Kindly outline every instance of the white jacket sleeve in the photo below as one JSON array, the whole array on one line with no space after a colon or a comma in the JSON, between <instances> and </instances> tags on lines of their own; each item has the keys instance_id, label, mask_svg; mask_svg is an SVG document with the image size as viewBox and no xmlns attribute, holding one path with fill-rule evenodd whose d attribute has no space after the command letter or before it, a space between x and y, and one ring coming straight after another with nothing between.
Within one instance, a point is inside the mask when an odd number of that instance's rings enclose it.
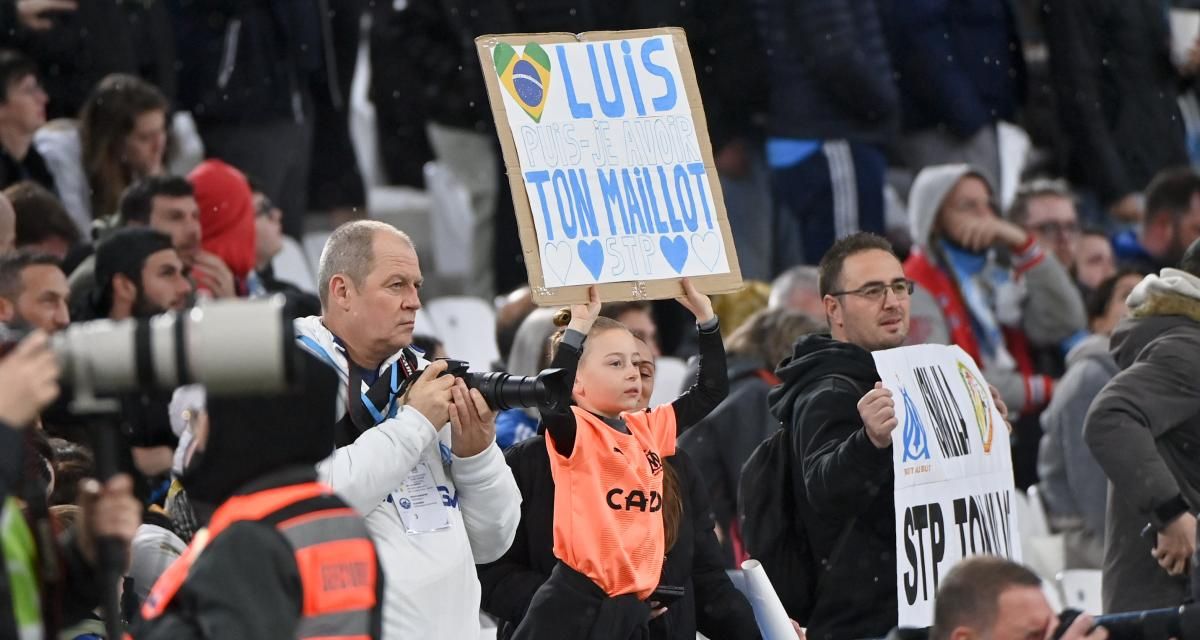
<instances>
[{"instance_id":1,"label":"white jacket sleeve","mask_svg":"<svg viewBox=\"0 0 1200 640\"><path fill-rule=\"evenodd\" d=\"M337 449L331 457L321 462L317 467L321 480L328 484L359 513L365 516L375 508L393 491L401 487L409 473L418 462L423 452L438 436L438 431L417 409L405 406L394 417L366 430L351 444Z\"/></svg>"},{"instance_id":2,"label":"white jacket sleeve","mask_svg":"<svg viewBox=\"0 0 1200 640\"><path fill-rule=\"evenodd\" d=\"M499 447L494 442L486 450L468 458L453 456L451 470L465 527L467 532L475 563L480 564L496 561L507 551L513 542L520 519L521 496L520 491Z\"/></svg>"}]
</instances>

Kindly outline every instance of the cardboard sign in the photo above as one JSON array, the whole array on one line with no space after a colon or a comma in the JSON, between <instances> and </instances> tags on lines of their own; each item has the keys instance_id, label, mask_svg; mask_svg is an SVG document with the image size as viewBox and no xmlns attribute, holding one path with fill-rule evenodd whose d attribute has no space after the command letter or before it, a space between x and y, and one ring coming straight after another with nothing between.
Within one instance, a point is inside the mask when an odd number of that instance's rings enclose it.
<instances>
[{"instance_id":1,"label":"cardboard sign","mask_svg":"<svg viewBox=\"0 0 1200 640\"><path fill-rule=\"evenodd\" d=\"M715 293L740 289L741 278L687 42L681 28L566 34L485 35L475 39L509 177L533 299L543 306L586 301L586 286L598 284L603 300L657 299L683 295L677 279L688 275L702 292Z\"/></svg>"},{"instance_id":2,"label":"cardboard sign","mask_svg":"<svg viewBox=\"0 0 1200 640\"><path fill-rule=\"evenodd\" d=\"M924 627L932 625L934 597L940 578L962 559L977 554L997 555L1019 562L1021 556L1015 491L1008 429L995 406L987 383L969 355L958 346L916 345L872 353L884 386L893 392L898 426L893 433L899 626Z\"/></svg>"}]
</instances>

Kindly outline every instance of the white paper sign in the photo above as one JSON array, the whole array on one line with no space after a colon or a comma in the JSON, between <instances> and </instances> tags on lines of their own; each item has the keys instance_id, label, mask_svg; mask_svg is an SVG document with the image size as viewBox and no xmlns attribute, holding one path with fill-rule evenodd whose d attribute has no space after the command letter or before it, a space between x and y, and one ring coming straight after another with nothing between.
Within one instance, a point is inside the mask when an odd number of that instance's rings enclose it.
<instances>
[{"instance_id":1,"label":"white paper sign","mask_svg":"<svg viewBox=\"0 0 1200 640\"><path fill-rule=\"evenodd\" d=\"M917 345L872 353L884 386L893 392L898 426L893 434L899 626L923 628L932 624L934 595L940 578L965 557L982 554L997 555L1020 562L1020 544L1014 481L1008 430L990 395L988 384L968 354L957 346Z\"/></svg>"},{"instance_id":2,"label":"white paper sign","mask_svg":"<svg viewBox=\"0 0 1200 640\"><path fill-rule=\"evenodd\" d=\"M671 35L553 44L497 44L490 49L531 210L546 287L662 279L730 273L712 182L717 178L706 169Z\"/></svg>"}]
</instances>

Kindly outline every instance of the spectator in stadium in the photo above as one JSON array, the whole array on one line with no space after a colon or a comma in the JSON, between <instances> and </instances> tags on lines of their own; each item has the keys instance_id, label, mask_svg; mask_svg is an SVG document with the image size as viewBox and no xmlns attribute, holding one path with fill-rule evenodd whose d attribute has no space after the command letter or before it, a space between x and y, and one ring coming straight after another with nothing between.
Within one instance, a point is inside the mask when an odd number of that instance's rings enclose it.
<instances>
[{"instance_id":1,"label":"spectator in stadium","mask_svg":"<svg viewBox=\"0 0 1200 640\"><path fill-rule=\"evenodd\" d=\"M478 637L479 582L473 565L498 559L511 544L519 518L520 494L495 440L492 413L480 393L453 376L438 376L447 369L444 360L428 364L410 350L416 312L422 307L418 292L423 282L416 250L407 234L379 221L354 221L335 229L322 252L318 278L323 314L295 321L299 342L339 371L343 381L341 397L355 397L342 410L339 422L330 425L338 449L318 467L322 479L366 517L368 529L381 548L380 559L388 585L384 597L384 635L389 638L416 637L432 640L471 640ZM417 521L412 510L413 501L429 495L436 497ZM410 377L423 370L399 397L391 381Z\"/></svg>"},{"instance_id":2,"label":"spectator in stadium","mask_svg":"<svg viewBox=\"0 0 1200 640\"><path fill-rule=\"evenodd\" d=\"M1045 253L1035 237L1017 225L999 217L993 205L993 191L981 172L967 165L943 165L923 169L914 182L909 199L909 221L915 248L905 264L905 273L917 284L911 300L911 328L907 344L935 343L959 345L973 357L990 382L998 388L1006 404L1021 413L1030 413L1049 402L1054 381L1034 370L1031 347L1057 348L1078 337L1086 325L1083 303L1064 267L1055 260L1045 260ZM1012 255L1011 268L999 265L994 256L1002 250Z\"/></svg>"},{"instance_id":3,"label":"spectator in stadium","mask_svg":"<svg viewBox=\"0 0 1200 640\"><path fill-rule=\"evenodd\" d=\"M657 328L650 303L642 301L608 302L603 305L600 313L602 317L614 320L624 325L632 332L641 336L652 348L655 358L661 355Z\"/></svg>"},{"instance_id":4,"label":"spectator in stadium","mask_svg":"<svg viewBox=\"0 0 1200 640\"><path fill-rule=\"evenodd\" d=\"M255 211L255 230L256 264L255 269L247 278L247 288L250 298L273 294L283 294L290 304L289 308L296 317L306 317L320 314L320 302L317 296L301 289L293 283L281 280L276 277L272 260L283 251L282 211L260 190L251 182Z\"/></svg>"},{"instance_id":5,"label":"spectator in stadium","mask_svg":"<svg viewBox=\"0 0 1200 640\"><path fill-rule=\"evenodd\" d=\"M968 640L972 638L1060 638L1064 640L1106 640L1109 636L1104 627L1095 627L1093 617L1081 613L1062 633L1056 633L1061 621L1045 596L1041 579L1029 569L1010 561L992 556L975 556L962 561L943 577L938 587L934 607L933 625L929 633L930 640Z\"/></svg>"},{"instance_id":6,"label":"spectator in stadium","mask_svg":"<svg viewBox=\"0 0 1200 640\"><path fill-rule=\"evenodd\" d=\"M1107 224L1109 216L1118 221L1137 222L1149 211L1149 193L1144 204L1141 195L1156 173L1188 162L1183 121L1177 104L1179 76L1170 59L1170 35L1166 9L1158 0L1051 0L1042 5L1053 89L1057 99L1058 121L1065 134L1069 177L1073 185L1086 192L1099 210L1086 215L1091 224Z\"/></svg>"},{"instance_id":7,"label":"spectator in stadium","mask_svg":"<svg viewBox=\"0 0 1200 640\"><path fill-rule=\"evenodd\" d=\"M1066 568L1099 569L1103 566L1104 530L1108 480L1084 441L1083 428L1088 409L1101 389L1120 370L1109 351L1109 339L1118 322L1129 314L1124 300L1143 276L1139 272L1124 270L1104 280L1089 296L1087 308L1091 335L1080 342L1066 355L1066 374L1060 379L1053 398L1040 417L1043 433L1038 454L1038 485L1052 530L1065 535Z\"/></svg>"},{"instance_id":8,"label":"spectator in stadium","mask_svg":"<svg viewBox=\"0 0 1200 640\"><path fill-rule=\"evenodd\" d=\"M824 309L819 292L819 271L814 265L798 265L783 272L772 281L767 308L774 309L785 308L819 319L824 317Z\"/></svg>"},{"instance_id":9,"label":"spectator in stadium","mask_svg":"<svg viewBox=\"0 0 1200 640\"><path fill-rule=\"evenodd\" d=\"M1117 272L1117 266L1111 241L1107 234L1099 230L1094 229L1083 231L1080 236L1074 263L1071 269L1071 273L1080 289L1086 294L1096 288L1102 282Z\"/></svg>"},{"instance_id":10,"label":"spectator in stadium","mask_svg":"<svg viewBox=\"0 0 1200 640\"><path fill-rule=\"evenodd\" d=\"M141 177L163 174L167 139L168 101L158 88L143 79L127 74L113 74L104 78L89 94L80 111L78 121L54 121L37 132L34 141L53 174L64 205L83 234L90 235L93 220L107 218L117 213L122 193Z\"/></svg>"},{"instance_id":11,"label":"spectator in stadium","mask_svg":"<svg viewBox=\"0 0 1200 640\"><path fill-rule=\"evenodd\" d=\"M717 524L727 541L726 566L732 568L739 566L742 559L737 521L737 490L742 467L756 447L779 428L779 421L769 414L768 392L781 381L774 374L775 367L789 355L796 340L804 335L824 331L824 323L791 309L779 308L756 312L726 339L730 391L728 397L707 416L679 437L679 446L688 452L699 468L704 470L713 513Z\"/></svg>"},{"instance_id":12,"label":"spectator in stadium","mask_svg":"<svg viewBox=\"0 0 1200 640\"><path fill-rule=\"evenodd\" d=\"M61 262L80 241L80 233L57 197L36 182L22 181L8 187L3 192L11 203L16 215L16 247L56 256Z\"/></svg>"},{"instance_id":13,"label":"spectator in stadium","mask_svg":"<svg viewBox=\"0 0 1200 640\"><path fill-rule=\"evenodd\" d=\"M238 169L220 160L210 159L203 162L189 174L188 179L195 191L196 202L200 209L201 245L204 253L218 261L230 271L233 277L234 290L230 292L227 284L214 271L207 258L201 259L192 273L198 289L215 297L245 296L247 292L247 278L256 266L256 214L252 192L248 180Z\"/></svg>"},{"instance_id":14,"label":"spectator in stadium","mask_svg":"<svg viewBox=\"0 0 1200 640\"><path fill-rule=\"evenodd\" d=\"M776 270L819 259L836 239L860 230L884 231L885 146L894 140L900 118L900 99L893 75L894 67L887 47L879 0L840 0L832 3L813 0L768 0L755 13L767 56L770 96L766 153L778 210L773 250Z\"/></svg>"},{"instance_id":15,"label":"spectator in stadium","mask_svg":"<svg viewBox=\"0 0 1200 640\"><path fill-rule=\"evenodd\" d=\"M0 321L12 328L37 328L51 334L67 327L71 318L68 308L69 290L65 276L61 270L57 259L52 256L25 251L17 251L0 258Z\"/></svg>"},{"instance_id":16,"label":"spectator in stadium","mask_svg":"<svg viewBox=\"0 0 1200 640\"><path fill-rule=\"evenodd\" d=\"M1165 170L1157 174L1146 189L1144 218L1137 227L1123 231L1113 237L1114 253L1119 264L1129 264L1149 273L1177 265L1185 250L1195 239L1200 238L1200 174L1188 167Z\"/></svg>"},{"instance_id":17,"label":"spectator in stadium","mask_svg":"<svg viewBox=\"0 0 1200 640\"><path fill-rule=\"evenodd\" d=\"M228 297L234 294L233 275L220 258L203 250L201 244L200 212L191 184L184 179L176 176L161 175L144 178L136 182L123 194L116 226L120 228L131 227L147 227L169 235L181 261L191 271L202 270L206 275L204 280L211 283ZM87 256L71 274L70 281L72 299L77 319L90 319L90 301L95 300L94 256Z\"/></svg>"},{"instance_id":18,"label":"spectator in stadium","mask_svg":"<svg viewBox=\"0 0 1200 640\"><path fill-rule=\"evenodd\" d=\"M1025 68L1014 10L1006 0L976 0L966 3L942 2L888 2L883 18L900 98L903 133L897 146L904 165L915 172L932 165L963 163L976 166L991 184L998 184L1001 176L997 126L1001 120L1013 120L1024 98Z\"/></svg>"},{"instance_id":19,"label":"spectator in stadium","mask_svg":"<svg viewBox=\"0 0 1200 640\"><path fill-rule=\"evenodd\" d=\"M698 631L709 637L738 639L759 637L748 604L723 573L720 553L704 489L704 467L692 461L686 453L677 450L676 454L665 459L678 481L683 499L683 517L674 544L667 554L660 583L685 587L684 599L654 609L662 613L651 620L649 640L692 640ZM514 445L505 455L522 493L522 518L513 544L499 561L477 567L483 588L482 609L502 620L498 638L507 640L519 625L536 591L550 575L557 561L553 552L552 519L555 489L543 434ZM638 410L648 408L654 385L654 357L649 344L638 338L638 349L642 358L639 368L642 386Z\"/></svg>"},{"instance_id":20,"label":"spectator in stadium","mask_svg":"<svg viewBox=\"0 0 1200 640\"><path fill-rule=\"evenodd\" d=\"M1008 220L1024 229L1067 270L1073 268L1079 242L1080 226L1072 192L1067 184L1060 180L1035 179L1020 185L1008 212Z\"/></svg>"},{"instance_id":21,"label":"spectator in stadium","mask_svg":"<svg viewBox=\"0 0 1200 640\"><path fill-rule=\"evenodd\" d=\"M1102 592L1105 613L1179 606L1188 596L1188 574L1196 546L1196 513L1200 508L1200 468L1194 463L1195 444L1200 427L1200 241L1194 241L1176 267L1146 276L1126 298L1132 317L1118 325L1111 338L1110 350L1120 370L1093 401L1087 416L1084 433L1087 444L1109 480Z\"/></svg>"},{"instance_id":22,"label":"spectator in stadium","mask_svg":"<svg viewBox=\"0 0 1200 640\"><path fill-rule=\"evenodd\" d=\"M47 96L39 82L36 63L22 53L11 50L0 50L0 137L0 189L23 180L32 180L57 193L54 179L41 155L33 145L34 134L46 121Z\"/></svg>"},{"instance_id":23,"label":"spectator in stadium","mask_svg":"<svg viewBox=\"0 0 1200 640\"><path fill-rule=\"evenodd\" d=\"M190 301L191 284L184 275L184 267L169 235L147 228L128 228L117 231L100 243L96 255L95 277L98 296L96 309L98 316L116 320L132 317L145 318L168 311L184 309Z\"/></svg>"}]
</instances>

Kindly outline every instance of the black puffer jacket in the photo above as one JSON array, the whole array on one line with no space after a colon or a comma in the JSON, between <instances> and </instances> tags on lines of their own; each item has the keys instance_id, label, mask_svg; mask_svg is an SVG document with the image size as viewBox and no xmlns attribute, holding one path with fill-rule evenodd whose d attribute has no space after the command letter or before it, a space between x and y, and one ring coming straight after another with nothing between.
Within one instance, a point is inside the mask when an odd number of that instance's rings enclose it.
<instances>
[{"instance_id":1,"label":"black puffer jacket","mask_svg":"<svg viewBox=\"0 0 1200 640\"><path fill-rule=\"evenodd\" d=\"M834 340L827 335L809 335L797 341L793 354L775 371L783 383L770 393L771 412L790 430L791 458L797 511L819 565L827 568L818 576L813 610L809 620L808 637L818 640L881 637L897 624L892 448L877 449L867 437L856 404L879 379L871 354L858 346Z\"/></svg>"}]
</instances>

